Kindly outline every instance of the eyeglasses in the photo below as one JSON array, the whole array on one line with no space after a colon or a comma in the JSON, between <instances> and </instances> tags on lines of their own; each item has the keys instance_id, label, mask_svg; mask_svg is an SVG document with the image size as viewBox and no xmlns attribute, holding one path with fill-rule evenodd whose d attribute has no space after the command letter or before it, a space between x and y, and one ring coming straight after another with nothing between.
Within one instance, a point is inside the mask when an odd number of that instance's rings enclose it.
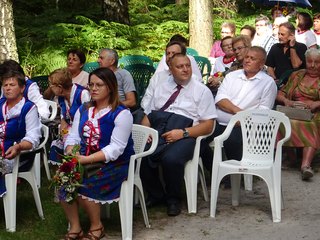
<instances>
[{"instance_id":1,"label":"eyeglasses","mask_svg":"<svg viewBox=\"0 0 320 240\"><path fill-rule=\"evenodd\" d=\"M94 88L99 89L105 86L105 84L101 83L93 84L95 83L89 83L88 85L89 89L93 89Z\"/></svg>"},{"instance_id":2,"label":"eyeglasses","mask_svg":"<svg viewBox=\"0 0 320 240\"><path fill-rule=\"evenodd\" d=\"M254 26L258 27L262 27L267 25L265 24L257 24Z\"/></svg>"},{"instance_id":3,"label":"eyeglasses","mask_svg":"<svg viewBox=\"0 0 320 240\"><path fill-rule=\"evenodd\" d=\"M221 31L222 34L231 34L231 32Z\"/></svg>"},{"instance_id":4,"label":"eyeglasses","mask_svg":"<svg viewBox=\"0 0 320 240\"><path fill-rule=\"evenodd\" d=\"M242 47L233 48L233 51L236 52L237 50L241 51L242 49L247 48L246 46L242 46Z\"/></svg>"}]
</instances>

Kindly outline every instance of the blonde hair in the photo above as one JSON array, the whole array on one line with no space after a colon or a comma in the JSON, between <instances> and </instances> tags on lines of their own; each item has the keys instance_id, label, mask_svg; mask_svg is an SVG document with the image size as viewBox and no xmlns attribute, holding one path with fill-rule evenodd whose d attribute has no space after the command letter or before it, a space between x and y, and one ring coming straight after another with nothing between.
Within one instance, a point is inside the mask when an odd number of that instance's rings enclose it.
<instances>
[{"instance_id":1,"label":"blonde hair","mask_svg":"<svg viewBox=\"0 0 320 240\"><path fill-rule=\"evenodd\" d=\"M65 89L70 89L72 86L73 85L72 80L72 76L68 69L66 68L55 69L52 73L51 72L48 78L51 84L56 85L60 85Z\"/></svg>"}]
</instances>

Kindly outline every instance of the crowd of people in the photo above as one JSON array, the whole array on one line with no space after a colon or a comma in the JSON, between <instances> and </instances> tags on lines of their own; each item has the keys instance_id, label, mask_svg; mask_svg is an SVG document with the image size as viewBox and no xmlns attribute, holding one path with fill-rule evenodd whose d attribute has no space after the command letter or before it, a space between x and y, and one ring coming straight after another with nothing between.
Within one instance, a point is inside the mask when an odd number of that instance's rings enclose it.
<instances>
[{"instance_id":1,"label":"crowd of people","mask_svg":"<svg viewBox=\"0 0 320 240\"><path fill-rule=\"evenodd\" d=\"M273 109L275 104L308 109L314 114L311 122L291 119L292 135L286 146L302 149L301 175L303 180L308 180L313 177L312 162L316 152L320 147L320 96L319 92L320 80L320 25L320 14L315 14L313 18L307 13L302 12L296 13L296 27L285 17L279 9L272 9L272 24L267 16L260 15L255 20L255 26L244 25L237 36L235 23L227 22L221 25L221 39L214 43L208 56L213 64L211 75L206 86L203 82L200 71L193 57L186 54L187 40L180 35L173 36L167 44L164 55L149 83L141 103L141 111L145 115L139 124L158 129L160 141L154 154L142 160L140 175L147 196L146 201L147 207L166 204L168 216L177 216L181 213L182 189L185 163L192 158L197 136L213 134L202 141L200 154L206 169L211 173L213 158L213 153L209 145L213 138L223 133L231 117L238 112L249 109ZM0 195L6 194L4 175L12 170L12 160L23 150L34 149L39 143L41 135L41 120L48 118L49 110L43 98L56 101L60 108L60 138L53 141L49 157L51 163L59 165L63 154L72 154L75 145L80 145L77 155L78 161L84 165L100 163L100 169L92 175L83 177L82 185L77 189L78 193L76 200L70 204L60 198L60 202L69 223L69 229L64 239L100 239L105 236L104 227L100 219L100 205L119 200L121 183L127 179L130 155L134 154L131 132L134 118L130 110L137 108L134 80L128 71L118 67L118 53L113 49L105 48L100 50L97 61L100 67L90 73L81 70L87 58L80 50L70 50L67 54L67 67L55 70L48 77L49 87L42 96L36 83L26 77L20 65L12 60L8 60L0 65L1 96L0 103L0 140L1 154L7 167L5 172L0 172ZM241 126L236 126L223 147L228 159L242 160L242 150ZM79 216L79 207L83 208L89 217L90 225L89 231L84 235ZM26 171L32 167L34 156L26 156L27 161L22 157L19 171ZM161 168L162 177L158 176Z\"/></svg>"}]
</instances>

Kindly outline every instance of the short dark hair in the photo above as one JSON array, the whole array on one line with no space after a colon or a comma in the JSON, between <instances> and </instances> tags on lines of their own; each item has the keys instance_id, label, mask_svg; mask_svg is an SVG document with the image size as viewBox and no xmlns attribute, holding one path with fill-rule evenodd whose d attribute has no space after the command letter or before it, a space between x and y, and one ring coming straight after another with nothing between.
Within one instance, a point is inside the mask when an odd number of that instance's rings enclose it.
<instances>
[{"instance_id":1,"label":"short dark hair","mask_svg":"<svg viewBox=\"0 0 320 240\"><path fill-rule=\"evenodd\" d=\"M188 43L188 40L180 34L176 34L174 35L170 38L170 42L176 41L174 42L179 42L186 45L187 47Z\"/></svg>"},{"instance_id":2,"label":"short dark hair","mask_svg":"<svg viewBox=\"0 0 320 240\"><path fill-rule=\"evenodd\" d=\"M116 77L113 71L108 68L98 68L89 74L89 85L90 83L92 74L93 75L95 75L105 83L109 90L109 104L110 104L113 111L118 107L120 103L119 99L118 90L118 86Z\"/></svg>"},{"instance_id":3,"label":"short dark hair","mask_svg":"<svg viewBox=\"0 0 320 240\"><path fill-rule=\"evenodd\" d=\"M227 36L222 39L221 40L220 46L222 49L222 45L224 41L228 39L232 39L232 37L231 36Z\"/></svg>"},{"instance_id":4,"label":"short dark hair","mask_svg":"<svg viewBox=\"0 0 320 240\"><path fill-rule=\"evenodd\" d=\"M1 66L0 73L0 75L4 73L1 72L5 72L5 71L10 69L21 73L21 74L25 75L24 71L20 64L14 60L10 59L9 60L5 60L0 66Z\"/></svg>"},{"instance_id":5,"label":"short dark hair","mask_svg":"<svg viewBox=\"0 0 320 240\"><path fill-rule=\"evenodd\" d=\"M0 81L2 85L4 83L2 82L6 79L12 78L16 78L18 82L18 84L21 88L22 87L26 85L25 75L18 71L12 70L13 69L9 69L9 70L5 72L5 73L0 76Z\"/></svg>"},{"instance_id":6,"label":"short dark hair","mask_svg":"<svg viewBox=\"0 0 320 240\"><path fill-rule=\"evenodd\" d=\"M309 30L313 25L313 21L310 15L311 14L309 14L305 12L298 12L296 16L296 17L298 20L299 21L297 27L302 30L304 31L305 30Z\"/></svg>"},{"instance_id":7,"label":"short dark hair","mask_svg":"<svg viewBox=\"0 0 320 240\"><path fill-rule=\"evenodd\" d=\"M186 48L181 42L175 41L171 41L166 45L166 49L170 47L171 46L175 45L179 45L181 50L181 53L185 55L186 55Z\"/></svg>"},{"instance_id":8,"label":"short dark hair","mask_svg":"<svg viewBox=\"0 0 320 240\"><path fill-rule=\"evenodd\" d=\"M315 20L318 19L316 20L320 19L320 13L318 13L314 15L313 20Z\"/></svg>"},{"instance_id":9,"label":"short dark hair","mask_svg":"<svg viewBox=\"0 0 320 240\"><path fill-rule=\"evenodd\" d=\"M256 32L255 28L252 26L248 25L244 25L240 30L240 32L245 29L250 31L251 32L250 36L252 40L253 39Z\"/></svg>"},{"instance_id":10,"label":"short dark hair","mask_svg":"<svg viewBox=\"0 0 320 240\"><path fill-rule=\"evenodd\" d=\"M285 23L281 23L279 26L279 28L282 27L284 27L288 29L290 33L295 34L295 28L293 24L289 22L283 22Z\"/></svg>"},{"instance_id":11,"label":"short dark hair","mask_svg":"<svg viewBox=\"0 0 320 240\"><path fill-rule=\"evenodd\" d=\"M77 55L79 59L81 64L84 64L86 61L86 57L84 53L78 49L72 49L67 52L67 56L68 58L69 54L73 54Z\"/></svg>"},{"instance_id":12,"label":"short dark hair","mask_svg":"<svg viewBox=\"0 0 320 240\"><path fill-rule=\"evenodd\" d=\"M25 75L23 69L20 65L19 63L14 60L8 59L10 60L5 60L0 66L0 78L1 84L4 79L10 78L12 77L17 78L19 86L24 86L26 83L25 79Z\"/></svg>"}]
</instances>

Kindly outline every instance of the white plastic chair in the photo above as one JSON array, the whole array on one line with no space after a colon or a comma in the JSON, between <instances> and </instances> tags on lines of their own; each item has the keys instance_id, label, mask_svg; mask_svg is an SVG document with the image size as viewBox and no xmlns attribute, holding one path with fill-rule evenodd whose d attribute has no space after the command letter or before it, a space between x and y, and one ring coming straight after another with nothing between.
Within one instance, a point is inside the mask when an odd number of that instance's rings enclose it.
<instances>
[{"instance_id":1,"label":"white plastic chair","mask_svg":"<svg viewBox=\"0 0 320 240\"><path fill-rule=\"evenodd\" d=\"M13 172L5 175L5 179L7 192L3 197L3 201L5 214L6 230L10 232L16 232L16 206L17 184L17 177L22 178L26 180L31 185L38 213L41 219L44 219L44 216L36 179L35 172L36 174L36 166L35 162L30 170L25 172L18 172L20 157L24 152L30 152L28 151L24 151L14 159L15 163L14 164ZM47 138L44 138L38 147L31 152L37 152L45 146ZM47 126L42 125L42 129L47 129Z\"/></svg>"},{"instance_id":2,"label":"white plastic chair","mask_svg":"<svg viewBox=\"0 0 320 240\"><path fill-rule=\"evenodd\" d=\"M133 201L133 190L135 185L136 196L138 196L142 211L146 227L150 228L145 201L143 189L140 177L140 171L141 159L153 153L158 145L158 132L151 128L133 123L132 136L134 142L134 146L135 154L131 156L129 165L128 176L127 180L122 183L120 194L119 205L120 216L122 233L122 239L127 240L133 239L132 238ZM145 150L146 143L150 135L152 139L151 147L146 151Z\"/></svg>"},{"instance_id":3,"label":"white plastic chair","mask_svg":"<svg viewBox=\"0 0 320 240\"><path fill-rule=\"evenodd\" d=\"M273 222L281 222L281 172L282 146L284 142L288 140L291 134L291 127L289 119L283 113L271 110L250 110L242 111L233 116L223 134L214 139L214 156L212 174L210 212L210 216L215 218L216 207L220 181L226 175L231 174L232 200L232 206L239 206L240 184L241 174L246 174L259 176L266 182L269 192L272 212ZM223 143L229 136L236 122L240 122L243 140L243 156L241 161L233 160L222 161L222 151ZM276 143L276 138L280 124L284 126L286 132L285 137L280 140Z\"/></svg>"},{"instance_id":4,"label":"white plastic chair","mask_svg":"<svg viewBox=\"0 0 320 240\"><path fill-rule=\"evenodd\" d=\"M201 184L205 201L209 201L209 199L207 187L205 179L204 169L201 157L200 156L200 148L202 139L204 139L212 134L214 130L215 126L213 126L213 129L211 133L207 135L197 137L193 157L191 160L186 163L184 171L184 177L186 190L188 209L188 213L196 213L197 211L197 191L198 179L200 179Z\"/></svg>"},{"instance_id":5,"label":"white plastic chair","mask_svg":"<svg viewBox=\"0 0 320 240\"><path fill-rule=\"evenodd\" d=\"M38 188L40 188L41 184L41 156L43 160L43 164L45 168L47 177L49 181L51 179L50 172L49 168L47 155L46 144L48 140L49 136L49 127L43 124L41 129L42 133L42 137L44 138L43 142L41 144L41 148L38 147L38 150L34 161L35 175L37 183Z\"/></svg>"},{"instance_id":6,"label":"white plastic chair","mask_svg":"<svg viewBox=\"0 0 320 240\"><path fill-rule=\"evenodd\" d=\"M51 122L55 119L57 115L57 111L58 107L57 103L53 101L45 99L44 101L46 102L49 108L50 114L50 116L46 119L42 119L42 123L46 123Z\"/></svg>"}]
</instances>

